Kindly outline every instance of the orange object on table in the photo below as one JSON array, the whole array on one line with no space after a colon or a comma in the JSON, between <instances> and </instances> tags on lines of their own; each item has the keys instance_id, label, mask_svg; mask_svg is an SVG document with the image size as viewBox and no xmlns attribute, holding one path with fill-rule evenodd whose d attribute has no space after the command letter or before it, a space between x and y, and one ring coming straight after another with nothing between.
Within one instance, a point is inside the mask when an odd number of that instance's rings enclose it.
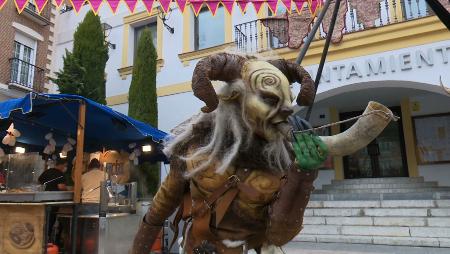
<instances>
[{"instance_id":1,"label":"orange object on table","mask_svg":"<svg viewBox=\"0 0 450 254\"><path fill-rule=\"evenodd\" d=\"M48 243L47 246L47 254L58 254L59 252L59 247L57 245L50 243Z\"/></svg>"}]
</instances>

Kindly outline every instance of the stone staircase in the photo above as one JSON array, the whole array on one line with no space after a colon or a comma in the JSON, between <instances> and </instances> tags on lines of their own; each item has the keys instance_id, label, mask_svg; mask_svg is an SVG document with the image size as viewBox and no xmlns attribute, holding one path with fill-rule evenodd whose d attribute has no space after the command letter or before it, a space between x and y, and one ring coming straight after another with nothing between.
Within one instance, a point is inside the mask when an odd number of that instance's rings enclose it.
<instances>
[{"instance_id":1,"label":"stone staircase","mask_svg":"<svg viewBox=\"0 0 450 254\"><path fill-rule=\"evenodd\" d=\"M396 245L439 247L450 247L450 187L440 187L434 182L425 182L422 177L417 178L385 178L357 179L338 181L333 181L331 185L325 185L322 190L318 190L313 193L304 217L304 229L293 241L328 243L350 243Z\"/></svg>"}]
</instances>

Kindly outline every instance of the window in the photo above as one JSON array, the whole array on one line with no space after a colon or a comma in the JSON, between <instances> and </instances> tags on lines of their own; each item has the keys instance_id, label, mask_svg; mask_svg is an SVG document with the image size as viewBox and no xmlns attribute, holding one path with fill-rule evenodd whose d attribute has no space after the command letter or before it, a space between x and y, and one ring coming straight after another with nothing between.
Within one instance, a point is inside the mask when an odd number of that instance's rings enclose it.
<instances>
[{"instance_id":1,"label":"window","mask_svg":"<svg viewBox=\"0 0 450 254\"><path fill-rule=\"evenodd\" d=\"M138 43L143 31L145 28L149 28L151 32L153 42L153 46L157 49L157 23L155 22L154 22L141 26L135 28L134 43L134 55L135 57L137 53Z\"/></svg>"},{"instance_id":2,"label":"window","mask_svg":"<svg viewBox=\"0 0 450 254\"><path fill-rule=\"evenodd\" d=\"M11 68L11 82L19 84L25 86L29 88L33 88L34 70L35 66L34 65L34 50L30 47L20 43L14 40L14 47L12 63Z\"/></svg>"},{"instance_id":3,"label":"window","mask_svg":"<svg viewBox=\"0 0 450 254\"><path fill-rule=\"evenodd\" d=\"M214 17L208 8L203 8L200 12L198 16L194 18L194 49L197 50L203 49L219 45L225 43L224 24L224 9L222 6L217 9L216 15Z\"/></svg>"},{"instance_id":4,"label":"window","mask_svg":"<svg viewBox=\"0 0 450 254\"><path fill-rule=\"evenodd\" d=\"M38 12L37 11L35 3L35 0L29 0L27 6L25 7L34 12Z\"/></svg>"},{"instance_id":5,"label":"window","mask_svg":"<svg viewBox=\"0 0 450 254\"><path fill-rule=\"evenodd\" d=\"M450 114L439 114L441 115L422 116L413 118L414 120L414 125L416 140L416 146L419 163L423 164L446 163L450 162Z\"/></svg>"}]
</instances>

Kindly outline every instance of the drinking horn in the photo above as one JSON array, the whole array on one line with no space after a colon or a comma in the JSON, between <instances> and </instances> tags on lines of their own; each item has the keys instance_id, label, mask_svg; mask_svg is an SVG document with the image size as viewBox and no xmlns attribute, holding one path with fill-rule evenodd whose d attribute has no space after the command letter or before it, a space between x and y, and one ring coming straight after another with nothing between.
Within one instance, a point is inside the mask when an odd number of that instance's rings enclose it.
<instances>
[{"instance_id":1,"label":"drinking horn","mask_svg":"<svg viewBox=\"0 0 450 254\"><path fill-rule=\"evenodd\" d=\"M343 132L332 136L319 136L327 146L329 150L329 154L333 156L344 156L352 154L365 147L379 135L390 122L392 120L397 120L392 111L385 106L379 103L372 101L370 101L363 114L350 128Z\"/></svg>"}]
</instances>

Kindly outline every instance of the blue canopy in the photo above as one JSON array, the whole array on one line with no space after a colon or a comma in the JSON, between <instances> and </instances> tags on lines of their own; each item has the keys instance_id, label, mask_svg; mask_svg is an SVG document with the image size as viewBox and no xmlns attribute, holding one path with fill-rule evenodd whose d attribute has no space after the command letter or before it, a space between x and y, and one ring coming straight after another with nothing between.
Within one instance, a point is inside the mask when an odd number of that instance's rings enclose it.
<instances>
[{"instance_id":1,"label":"blue canopy","mask_svg":"<svg viewBox=\"0 0 450 254\"><path fill-rule=\"evenodd\" d=\"M39 147L45 147L49 142L44 138L47 133L52 132L59 148L66 143L68 137L76 138L78 119L78 112L80 103L84 102L86 106L85 143L85 151L98 151L104 149L129 150L128 145L131 143L144 144L153 144L155 148L162 148L160 144L168 134L149 125L129 117L110 108L83 97L75 95L57 94L41 94L31 93L22 98L5 101L0 103L0 128L1 138L6 134L6 130L11 122L14 123L15 128L21 132L21 137L17 139L18 142L32 146Z\"/></svg>"}]
</instances>

